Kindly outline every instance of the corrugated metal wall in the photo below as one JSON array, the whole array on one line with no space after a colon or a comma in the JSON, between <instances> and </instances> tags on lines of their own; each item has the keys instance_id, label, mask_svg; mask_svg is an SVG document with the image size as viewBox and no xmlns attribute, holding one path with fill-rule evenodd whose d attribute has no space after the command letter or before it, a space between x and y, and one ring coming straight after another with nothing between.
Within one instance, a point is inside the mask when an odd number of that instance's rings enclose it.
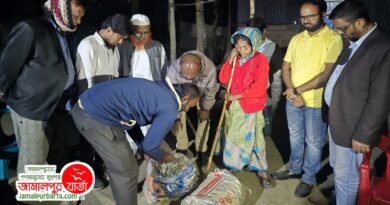
<instances>
[{"instance_id":1,"label":"corrugated metal wall","mask_svg":"<svg viewBox=\"0 0 390 205\"><path fill-rule=\"evenodd\" d=\"M296 1L290 0L256 0L255 6L256 12L256 16L264 18L268 23L268 24L273 25L292 24L294 20L298 21L300 0ZM249 19L249 0L237 0L238 7L237 5L238 11L238 23L246 23Z\"/></svg>"},{"instance_id":2,"label":"corrugated metal wall","mask_svg":"<svg viewBox=\"0 0 390 205\"><path fill-rule=\"evenodd\" d=\"M256 16L263 17L270 25L274 25L291 24L295 21L297 21L299 16L299 6L302 0L256 0ZM390 0L360 0L366 6L370 13L371 18L381 27L386 31L390 33ZM249 19L249 0L237 0L237 19L238 23L246 23Z\"/></svg>"},{"instance_id":3,"label":"corrugated metal wall","mask_svg":"<svg viewBox=\"0 0 390 205\"><path fill-rule=\"evenodd\" d=\"M390 33L390 0L361 0L368 10L369 10L371 19L379 24L378 25L388 33Z\"/></svg>"}]
</instances>

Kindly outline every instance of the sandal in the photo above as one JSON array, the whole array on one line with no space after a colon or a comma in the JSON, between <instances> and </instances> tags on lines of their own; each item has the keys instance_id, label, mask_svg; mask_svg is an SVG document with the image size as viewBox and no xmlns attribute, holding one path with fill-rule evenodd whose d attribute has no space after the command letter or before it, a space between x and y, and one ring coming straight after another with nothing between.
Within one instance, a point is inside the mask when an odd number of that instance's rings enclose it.
<instances>
[{"instance_id":1,"label":"sandal","mask_svg":"<svg viewBox=\"0 0 390 205\"><path fill-rule=\"evenodd\" d=\"M273 183L272 182L271 177L268 177L268 179L265 179L265 178L261 176L256 173L256 175L259 180L261 185L265 188L271 188L273 187Z\"/></svg>"}]
</instances>

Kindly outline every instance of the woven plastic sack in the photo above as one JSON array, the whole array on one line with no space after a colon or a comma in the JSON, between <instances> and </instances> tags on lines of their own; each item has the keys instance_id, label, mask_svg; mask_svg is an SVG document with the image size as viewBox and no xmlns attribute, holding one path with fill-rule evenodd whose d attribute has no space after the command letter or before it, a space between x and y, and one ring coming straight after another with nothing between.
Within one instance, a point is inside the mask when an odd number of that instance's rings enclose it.
<instances>
[{"instance_id":1,"label":"woven plastic sack","mask_svg":"<svg viewBox=\"0 0 390 205\"><path fill-rule=\"evenodd\" d=\"M143 192L145 197L149 203L156 203L164 201L173 200L178 198L188 193L194 186L197 180L197 170L192 161L182 154L178 153L174 153L175 159L173 162L165 163L158 163L152 160L148 161L148 176L143 186Z\"/></svg>"},{"instance_id":2,"label":"woven plastic sack","mask_svg":"<svg viewBox=\"0 0 390 205\"><path fill-rule=\"evenodd\" d=\"M226 170L216 170L216 171L209 173L207 177L194 192L187 196L181 203L181 205L240 205L244 204L246 198L252 191L244 185L234 176L230 172Z\"/></svg>"}]
</instances>

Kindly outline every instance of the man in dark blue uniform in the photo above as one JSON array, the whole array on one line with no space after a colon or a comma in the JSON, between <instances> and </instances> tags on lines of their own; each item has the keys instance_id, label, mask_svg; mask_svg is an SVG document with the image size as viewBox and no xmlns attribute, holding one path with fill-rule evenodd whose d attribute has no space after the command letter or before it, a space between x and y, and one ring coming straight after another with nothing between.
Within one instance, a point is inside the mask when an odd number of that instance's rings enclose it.
<instances>
[{"instance_id":1,"label":"man in dark blue uniform","mask_svg":"<svg viewBox=\"0 0 390 205\"><path fill-rule=\"evenodd\" d=\"M165 153L160 149L160 145L165 136L171 129L180 111L186 112L189 108L193 107L199 102L201 94L199 90L195 85L189 84L183 84L174 88L169 79L155 82L137 78L126 78L107 82L96 85L83 93L72 111L72 115L78 129L87 140L95 149L104 161L107 167L110 179L110 182L116 204L120 205L137 204L137 189L138 165L127 140L124 131L132 129L136 124L142 126L151 124L150 129L144 139L139 142L138 146L140 150L148 156L158 161L168 162L174 159L173 155L169 153Z\"/></svg>"}]
</instances>

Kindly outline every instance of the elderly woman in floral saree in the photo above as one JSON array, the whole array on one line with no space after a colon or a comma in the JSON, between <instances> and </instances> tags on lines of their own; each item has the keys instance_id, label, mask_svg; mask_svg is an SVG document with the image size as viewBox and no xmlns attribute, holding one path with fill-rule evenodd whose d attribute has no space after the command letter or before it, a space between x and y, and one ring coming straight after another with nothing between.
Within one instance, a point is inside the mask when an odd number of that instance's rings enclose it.
<instances>
[{"instance_id":1,"label":"elderly woman in floral saree","mask_svg":"<svg viewBox=\"0 0 390 205\"><path fill-rule=\"evenodd\" d=\"M225 145L223 153L223 161L226 167L234 171L242 170L245 165L251 170L256 172L262 186L266 188L272 187L271 179L268 173L268 167L266 158L265 143L263 132L263 128L265 124L264 118L262 112L265 106L269 67L266 57L258 51L261 45L261 32L256 28L245 27L240 29L232 35L231 41L236 46L232 50L229 57L223 65L219 75L220 83L227 84L232 74L233 64L235 58L235 69L233 74L231 87L225 96L225 100L230 102L229 106L225 114L225 121L223 130L225 137Z\"/></svg>"}]
</instances>

